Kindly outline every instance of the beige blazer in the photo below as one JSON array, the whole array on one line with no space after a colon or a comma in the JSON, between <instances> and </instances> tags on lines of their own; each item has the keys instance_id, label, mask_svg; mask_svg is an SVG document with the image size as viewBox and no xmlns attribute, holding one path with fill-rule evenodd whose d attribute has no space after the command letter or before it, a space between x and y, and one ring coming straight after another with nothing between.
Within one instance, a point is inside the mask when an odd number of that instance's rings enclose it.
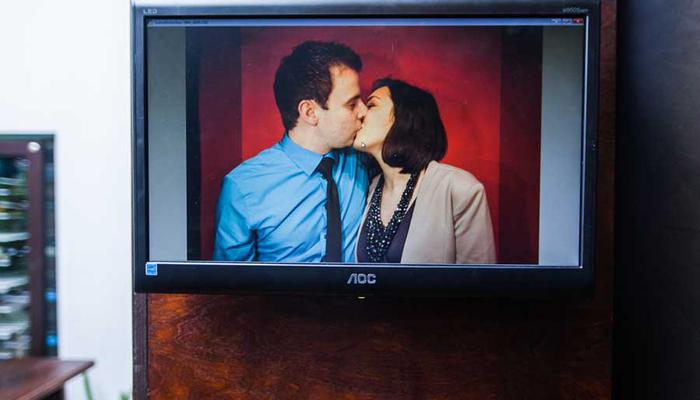
<instances>
[{"instance_id":1,"label":"beige blazer","mask_svg":"<svg viewBox=\"0 0 700 400\"><path fill-rule=\"evenodd\" d=\"M400 263L418 264L431 263L456 264L494 264L496 260L492 224L484 187L472 174L456 167L432 161L428 166L419 187L411 221ZM369 204L379 179L378 175L370 184L367 202L360 227L361 230L368 213Z\"/></svg>"}]
</instances>

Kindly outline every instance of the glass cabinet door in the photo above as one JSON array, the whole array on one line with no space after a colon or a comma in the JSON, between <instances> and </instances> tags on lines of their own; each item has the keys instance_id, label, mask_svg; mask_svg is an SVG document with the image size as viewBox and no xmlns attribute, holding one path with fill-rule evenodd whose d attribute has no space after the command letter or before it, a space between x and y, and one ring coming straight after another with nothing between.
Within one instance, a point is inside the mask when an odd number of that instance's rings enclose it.
<instances>
[{"instance_id":1,"label":"glass cabinet door","mask_svg":"<svg viewBox=\"0 0 700 400\"><path fill-rule=\"evenodd\" d=\"M51 346L51 337L55 338L55 296L53 268L47 272L47 265L53 266L53 224L46 224L48 214L53 220L53 203L48 201L47 193L53 194L53 177L46 175L52 162L52 153L46 158L45 153L52 150L52 142L48 140L4 140L0 135L0 360L35 355L55 355L55 346Z\"/></svg>"}]
</instances>

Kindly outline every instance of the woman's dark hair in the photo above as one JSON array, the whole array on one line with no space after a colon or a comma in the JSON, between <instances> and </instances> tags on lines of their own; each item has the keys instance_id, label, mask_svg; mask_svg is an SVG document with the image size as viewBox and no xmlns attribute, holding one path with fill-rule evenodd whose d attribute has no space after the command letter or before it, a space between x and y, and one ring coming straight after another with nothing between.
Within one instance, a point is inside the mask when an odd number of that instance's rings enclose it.
<instances>
[{"instance_id":1,"label":"woman's dark hair","mask_svg":"<svg viewBox=\"0 0 700 400\"><path fill-rule=\"evenodd\" d=\"M389 78L385 78L375 81L372 87L372 91L382 87L388 87L394 107L394 122L387 135L382 150L382 159L390 166L402 168L401 173L417 173L427 167L430 161L434 160L439 161L444 157L447 149L447 138L435 98L429 92L402 81Z\"/></svg>"},{"instance_id":2,"label":"woman's dark hair","mask_svg":"<svg viewBox=\"0 0 700 400\"><path fill-rule=\"evenodd\" d=\"M325 109L328 98L332 90L332 80L330 69L335 66L346 66L360 73L362 66L360 56L347 46L333 42L306 41L294 48L291 54L283 58L275 74L274 89L275 100L281 115L284 127L288 131L295 127L299 116L298 105L301 100L313 99Z\"/></svg>"}]
</instances>

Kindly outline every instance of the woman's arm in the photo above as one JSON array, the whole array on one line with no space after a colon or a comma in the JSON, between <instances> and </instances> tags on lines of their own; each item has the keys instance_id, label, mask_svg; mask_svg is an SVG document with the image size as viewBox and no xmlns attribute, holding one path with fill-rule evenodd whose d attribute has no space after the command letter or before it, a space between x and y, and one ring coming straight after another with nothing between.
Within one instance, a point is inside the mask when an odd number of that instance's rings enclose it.
<instances>
[{"instance_id":1,"label":"woman's arm","mask_svg":"<svg viewBox=\"0 0 700 400\"><path fill-rule=\"evenodd\" d=\"M491 218L484 188L480 182L471 185L457 184L453 193L453 209L455 237L456 264L492 264L496 262L495 246Z\"/></svg>"}]
</instances>

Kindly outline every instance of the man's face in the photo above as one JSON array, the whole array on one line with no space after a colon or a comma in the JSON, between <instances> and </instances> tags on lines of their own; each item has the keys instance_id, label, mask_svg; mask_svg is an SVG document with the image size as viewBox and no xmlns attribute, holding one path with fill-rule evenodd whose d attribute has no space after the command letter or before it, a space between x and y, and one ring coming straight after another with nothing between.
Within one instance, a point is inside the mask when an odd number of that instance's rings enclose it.
<instances>
[{"instance_id":1,"label":"man's face","mask_svg":"<svg viewBox=\"0 0 700 400\"><path fill-rule=\"evenodd\" d=\"M326 109L318 108L317 113L319 117L319 122L318 126L321 140L331 149L344 148L352 145L356 134L360 127L367 110L360 97L359 76L353 69L343 66L335 66L330 69L333 86L326 105Z\"/></svg>"}]
</instances>

